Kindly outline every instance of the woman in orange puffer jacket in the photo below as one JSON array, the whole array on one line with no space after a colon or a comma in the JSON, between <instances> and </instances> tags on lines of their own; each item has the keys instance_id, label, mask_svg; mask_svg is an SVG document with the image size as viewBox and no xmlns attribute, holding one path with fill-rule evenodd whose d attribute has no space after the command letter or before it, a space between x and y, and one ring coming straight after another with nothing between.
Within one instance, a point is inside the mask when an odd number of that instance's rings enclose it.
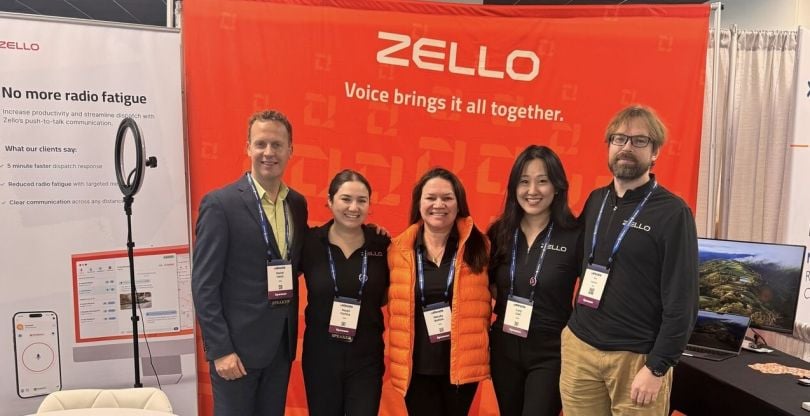
<instances>
[{"instance_id":1,"label":"woman in orange puffer jacket","mask_svg":"<svg viewBox=\"0 0 810 416\"><path fill-rule=\"evenodd\" d=\"M433 168L423 176L413 190L410 220L411 226L390 243L388 254L390 272L389 315L390 376L394 388L404 396L408 413L412 415L467 415L479 382L489 377L488 331L491 311L491 298L487 277L488 245L486 238L473 223L462 184L452 172L442 168Z\"/></svg>"}]
</instances>

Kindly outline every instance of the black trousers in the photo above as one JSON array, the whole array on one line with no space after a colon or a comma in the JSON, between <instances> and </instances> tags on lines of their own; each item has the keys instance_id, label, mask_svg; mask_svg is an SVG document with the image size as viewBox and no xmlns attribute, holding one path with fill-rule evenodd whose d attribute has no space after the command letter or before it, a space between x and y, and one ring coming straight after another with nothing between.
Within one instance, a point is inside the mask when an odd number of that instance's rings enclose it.
<instances>
[{"instance_id":1,"label":"black trousers","mask_svg":"<svg viewBox=\"0 0 810 416\"><path fill-rule=\"evenodd\" d=\"M478 382L458 385L450 384L449 375L429 375L413 374L405 398L406 407L409 415L418 416L467 416L477 390Z\"/></svg>"},{"instance_id":2,"label":"black trousers","mask_svg":"<svg viewBox=\"0 0 810 416\"><path fill-rule=\"evenodd\" d=\"M559 416L562 407L559 388L559 382L561 366L560 351L560 333L555 331L530 330L527 339L503 332L500 327L493 327L490 333L490 370L501 416L510 416L534 415L543 416Z\"/></svg>"},{"instance_id":3,"label":"black trousers","mask_svg":"<svg viewBox=\"0 0 810 416\"><path fill-rule=\"evenodd\" d=\"M291 363L286 330L285 330L276 354L271 363L263 368L246 368L247 375L235 380L228 381L218 375L213 361L209 362L209 366L213 395L215 416L281 415L285 413L286 396L290 373Z\"/></svg>"},{"instance_id":4,"label":"black trousers","mask_svg":"<svg viewBox=\"0 0 810 416\"><path fill-rule=\"evenodd\" d=\"M302 364L308 409L311 416L376 416L379 410L384 370L383 351L363 357L353 357L350 351L350 344L344 344L325 337L305 337Z\"/></svg>"}]
</instances>

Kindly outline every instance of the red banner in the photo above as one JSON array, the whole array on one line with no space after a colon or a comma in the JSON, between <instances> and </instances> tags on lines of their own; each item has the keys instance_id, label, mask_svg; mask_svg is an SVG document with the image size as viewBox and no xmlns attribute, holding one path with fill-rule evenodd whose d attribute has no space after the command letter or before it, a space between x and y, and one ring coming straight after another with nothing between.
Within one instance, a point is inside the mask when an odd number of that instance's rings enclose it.
<instances>
[{"instance_id":1,"label":"red banner","mask_svg":"<svg viewBox=\"0 0 810 416\"><path fill-rule=\"evenodd\" d=\"M331 217L325 206L328 182L339 169L353 168L367 175L373 187L371 220L396 234L406 227L412 185L427 168L440 165L455 171L464 182L475 221L484 229L502 207L507 175L516 155L529 143L548 145L560 155L570 179L570 203L577 213L591 190L610 181L604 130L611 116L628 104L639 103L655 108L668 127L669 137L654 170L660 182L694 206L697 187L709 6L481 6L419 2L343 0L269 2L251 1L197 0L184 3L183 28L192 209L195 219L200 198L207 192L232 181L250 166L245 154L248 115L259 109L274 108L286 113L294 126L293 151L285 181L309 198L311 224L319 224ZM288 403L288 414L305 413L305 400L299 362L295 362ZM496 414L494 395L488 385L482 388L472 414ZM381 414L403 414L402 402L386 385ZM211 408L207 366L200 365L201 414Z\"/></svg>"}]
</instances>

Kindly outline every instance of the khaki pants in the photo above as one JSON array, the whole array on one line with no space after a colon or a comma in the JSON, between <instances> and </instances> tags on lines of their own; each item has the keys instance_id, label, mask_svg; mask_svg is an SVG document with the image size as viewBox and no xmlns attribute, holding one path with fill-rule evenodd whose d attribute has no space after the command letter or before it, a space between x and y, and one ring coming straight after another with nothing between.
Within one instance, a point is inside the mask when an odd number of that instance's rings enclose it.
<instances>
[{"instance_id":1,"label":"khaki pants","mask_svg":"<svg viewBox=\"0 0 810 416\"><path fill-rule=\"evenodd\" d=\"M672 382L672 371L667 371L657 398L647 406L636 406L631 399L631 386L634 378L646 361L646 355L624 351L602 351L592 347L578 338L567 327L562 331L561 348L562 367L560 381L560 387L564 416L638 415L664 416L669 414L669 399Z\"/></svg>"}]
</instances>

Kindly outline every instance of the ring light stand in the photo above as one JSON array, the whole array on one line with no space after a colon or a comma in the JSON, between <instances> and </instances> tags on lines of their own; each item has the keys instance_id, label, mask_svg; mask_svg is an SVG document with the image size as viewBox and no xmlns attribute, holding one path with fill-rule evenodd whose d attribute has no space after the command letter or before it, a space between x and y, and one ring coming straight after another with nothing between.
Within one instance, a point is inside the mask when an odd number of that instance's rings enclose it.
<instances>
[{"instance_id":1,"label":"ring light stand","mask_svg":"<svg viewBox=\"0 0 810 416\"><path fill-rule=\"evenodd\" d=\"M144 172L146 167L155 168L158 160L154 157L145 158L145 145L140 131L135 121L130 118L126 118L121 121L117 132L115 146L115 167L118 186L123 194L124 208L127 218L127 225L128 233L127 242L130 277L132 319L134 373L135 379L134 387L138 388L142 387L140 379L138 332L138 324L139 319L136 309L138 301L136 289L134 265L134 260L131 218L134 196L139 190L143 181ZM131 131L135 143L136 161L134 169L125 175L123 171L123 146L127 130Z\"/></svg>"}]
</instances>

